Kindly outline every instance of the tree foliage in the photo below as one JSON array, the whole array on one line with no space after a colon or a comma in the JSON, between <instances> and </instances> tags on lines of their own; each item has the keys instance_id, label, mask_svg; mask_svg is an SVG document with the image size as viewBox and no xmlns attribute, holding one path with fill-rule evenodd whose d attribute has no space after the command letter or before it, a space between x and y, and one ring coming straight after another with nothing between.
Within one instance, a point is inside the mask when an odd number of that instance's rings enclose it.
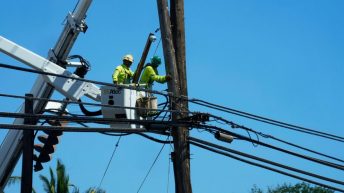
<instances>
[{"instance_id":1,"label":"tree foliage","mask_svg":"<svg viewBox=\"0 0 344 193\"><path fill-rule=\"evenodd\" d=\"M318 186L314 186L314 187L309 184L302 182L303 183L298 183L294 185L288 184L279 185L276 187L268 187L268 189L266 193L334 193L334 191L329 189ZM256 186L255 184L253 188L251 188L251 193L264 193L264 191Z\"/></svg>"},{"instance_id":2,"label":"tree foliage","mask_svg":"<svg viewBox=\"0 0 344 193\"><path fill-rule=\"evenodd\" d=\"M69 176L66 172L66 170L64 165L59 159L57 162L56 172L56 176L52 168L49 169L50 176L49 180L47 176L40 175L40 179L42 180L44 189L46 193L70 193L70 189L72 189L72 193L80 193L79 188L78 188L73 184L71 184L69 180ZM90 188L84 193L105 193L105 191L99 188Z\"/></svg>"}]
</instances>

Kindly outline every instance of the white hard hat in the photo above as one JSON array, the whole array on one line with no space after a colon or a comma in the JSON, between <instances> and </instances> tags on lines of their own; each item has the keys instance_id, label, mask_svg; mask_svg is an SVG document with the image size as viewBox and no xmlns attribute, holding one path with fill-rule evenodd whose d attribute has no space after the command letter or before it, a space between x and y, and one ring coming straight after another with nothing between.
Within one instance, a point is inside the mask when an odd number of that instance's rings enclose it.
<instances>
[{"instance_id":1,"label":"white hard hat","mask_svg":"<svg viewBox=\"0 0 344 193\"><path fill-rule=\"evenodd\" d=\"M132 62L134 61L133 56L130 54L128 54L124 56L123 59L124 60L126 60Z\"/></svg>"}]
</instances>

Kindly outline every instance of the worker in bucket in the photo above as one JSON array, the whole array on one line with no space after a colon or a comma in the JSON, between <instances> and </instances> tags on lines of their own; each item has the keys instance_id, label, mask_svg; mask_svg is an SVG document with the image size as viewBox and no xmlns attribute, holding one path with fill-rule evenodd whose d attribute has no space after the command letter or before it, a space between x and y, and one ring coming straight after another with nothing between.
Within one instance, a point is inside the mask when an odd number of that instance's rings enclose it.
<instances>
[{"instance_id":1,"label":"worker in bucket","mask_svg":"<svg viewBox=\"0 0 344 193\"><path fill-rule=\"evenodd\" d=\"M130 67L132 64L134 60L132 55L130 54L128 54L123 57L123 64L117 66L112 76L114 85L115 84L128 84L132 83L130 81L133 76L134 76L134 72L132 71L131 71Z\"/></svg>"},{"instance_id":2,"label":"worker in bucket","mask_svg":"<svg viewBox=\"0 0 344 193\"><path fill-rule=\"evenodd\" d=\"M144 84L148 85L146 87L150 89L151 89L154 81L158 82L159 83L164 83L172 79L170 75L162 76L160 76L157 69L158 67L161 63L161 58L157 56L155 56L151 58L151 62L146 64L145 68L140 80L140 84Z\"/></svg>"}]
</instances>

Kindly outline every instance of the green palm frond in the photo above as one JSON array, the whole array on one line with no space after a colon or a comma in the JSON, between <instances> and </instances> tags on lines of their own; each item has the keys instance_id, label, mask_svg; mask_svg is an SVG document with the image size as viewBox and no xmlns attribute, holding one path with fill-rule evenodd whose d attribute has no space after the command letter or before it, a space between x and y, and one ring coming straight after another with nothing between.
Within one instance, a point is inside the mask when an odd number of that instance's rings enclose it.
<instances>
[{"instance_id":1,"label":"green palm frond","mask_svg":"<svg viewBox=\"0 0 344 193\"><path fill-rule=\"evenodd\" d=\"M80 193L80 191L78 187L73 184L68 185L71 187L73 187L73 189L72 193Z\"/></svg>"},{"instance_id":2,"label":"green palm frond","mask_svg":"<svg viewBox=\"0 0 344 193\"><path fill-rule=\"evenodd\" d=\"M66 172L66 169L64 164L59 160L57 160L56 172L56 176L54 172L51 167L49 171L50 175L50 180L46 177L42 175L39 176L43 183L43 187L46 193L70 193L69 189L72 188L71 191L73 193L80 193L80 191L78 187L73 184L72 185L69 181L69 176ZM93 187L88 189L85 193L107 193L102 189ZM37 192L33 190L33 193Z\"/></svg>"},{"instance_id":3,"label":"green palm frond","mask_svg":"<svg viewBox=\"0 0 344 193\"><path fill-rule=\"evenodd\" d=\"M57 192L62 193L69 193L69 176L66 174L65 167L59 159L57 162L57 166L56 170L57 174Z\"/></svg>"},{"instance_id":4,"label":"green palm frond","mask_svg":"<svg viewBox=\"0 0 344 193\"><path fill-rule=\"evenodd\" d=\"M85 190L85 193L106 193L105 190L104 190L100 188L96 188L92 187L93 188L89 188L86 192Z\"/></svg>"},{"instance_id":5,"label":"green palm frond","mask_svg":"<svg viewBox=\"0 0 344 193\"><path fill-rule=\"evenodd\" d=\"M49 168L50 176L50 185L54 190L55 191L56 184L56 180L55 175L51 167Z\"/></svg>"},{"instance_id":6,"label":"green palm frond","mask_svg":"<svg viewBox=\"0 0 344 193\"><path fill-rule=\"evenodd\" d=\"M52 189L50 182L47 177L46 177L42 175L39 176L39 177L43 182L43 187L46 192L47 193L56 193L54 189Z\"/></svg>"}]
</instances>

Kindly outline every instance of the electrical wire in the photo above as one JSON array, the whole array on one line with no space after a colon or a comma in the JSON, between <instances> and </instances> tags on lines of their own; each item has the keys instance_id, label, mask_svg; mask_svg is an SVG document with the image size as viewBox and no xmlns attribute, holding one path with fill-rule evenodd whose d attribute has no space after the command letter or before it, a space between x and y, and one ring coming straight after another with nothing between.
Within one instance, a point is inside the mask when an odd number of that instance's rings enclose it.
<instances>
[{"instance_id":1,"label":"electrical wire","mask_svg":"<svg viewBox=\"0 0 344 193\"><path fill-rule=\"evenodd\" d=\"M99 133L110 136L118 136L116 137L126 136L131 134L133 133L126 133L120 134L116 133L104 132L99 132Z\"/></svg>"},{"instance_id":2,"label":"electrical wire","mask_svg":"<svg viewBox=\"0 0 344 193\"><path fill-rule=\"evenodd\" d=\"M344 163L344 160L342 159L337 158L320 152L295 144L267 134L261 133L263 132L258 132L250 128L240 125L237 124L231 121L229 121L221 117L210 115L211 116L216 119L219 120L223 121L226 124L232 127L233 128L240 128L254 133L265 138L269 138L285 144L310 152L324 157L338 161Z\"/></svg>"},{"instance_id":3,"label":"electrical wire","mask_svg":"<svg viewBox=\"0 0 344 193\"><path fill-rule=\"evenodd\" d=\"M75 121L80 121L78 122L85 121L89 121L93 118L88 118L87 116L86 120L83 116L83 120L81 120L79 119L81 118L77 118L80 120L74 120ZM49 118L56 119L62 119L66 117L51 117ZM100 120L101 122L102 120L102 123L106 123L106 122L103 121L106 121L105 119L98 119L98 124ZM127 123L131 122L135 122L135 120L126 120ZM124 122L122 121L126 122L123 120L116 120L116 122ZM110 121L110 122L115 120L111 119L109 120L106 120L108 121L107 124ZM167 124L167 122L160 122L160 124ZM251 142L253 142L253 140L251 139L245 139ZM0 113L0 116L4 116L4 114ZM170 125L174 124L171 121ZM141 124L143 120L140 120L140 122ZM4 113L8 115L10 113ZM23 118L26 116L20 116ZM48 118L50 117L46 117L44 118ZM70 119L70 120L74 121L72 120L74 119ZM69 128L67 129L71 129L73 128ZM81 131L83 130L79 130L77 131ZM240 139L244 139L246 138L242 138ZM153 124L152 122L149 123ZM18 97L21 98L23 97ZM42 114L41 116L43 116ZM27 115L26 117L28 117ZM37 116L36 118L38 118ZM155 121L154 123L156 123ZM32 118L32 115L31 116Z\"/></svg>"},{"instance_id":4,"label":"electrical wire","mask_svg":"<svg viewBox=\"0 0 344 193\"><path fill-rule=\"evenodd\" d=\"M188 100L190 102L207 107L229 113L244 117L258 121L289 129L296 131L305 133L341 142L344 142L344 137L339 136L306 128L282 122L256 115L237 110L219 105L208 102L203 100L197 99L190 99L185 96L181 96L177 97L170 93L165 93L158 91L129 86L115 85L108 83L79 78L75 77L70 77L62 75L34 70L31 69L18 67L0 63L0 67L5 68L16 70L40 74L47 75L55 76L69 79L73 79L97 84L115 87L120 88L124 88L143 91L150 93L153 93L166 96L177 98L184 100Z\"/></svg>"},{"instance_id":5,"label":"electrical wire","mask_svg":"<svg viewBox=\"0 0 344 193\"><path fill-rule=\"evenodd\" d=\"M168 144L172 142L172 141L161 140L150 136L142 133L136 133L136 134L151 140L155 142L161 143L164 144Z\"/></svg>"},{"instance_id":6,"label":"electrical wire","mask_svg":"<svg viewBox=\"0 0 344 193\"><path fill-rule=\"evenodd\" d=\"M145 129L139 128L124 128L120 129L116 128L111 128L91 127L86 128L84 127L73 127L67 126L69 127L51 126L45 126L33 125L13 124L0 124L0 128L3 129L23 130L30 130L51 131L55 131L74 132L99 132L97 133L104 132L110 132L125 133L129 133L148 132L152 132Z\"/></svg>"},{"instance_id":7,"label":"electrical wire","mask_svg":"<svg viewBox=\"0 0 344 193\"><path fill-rule=\"evenodd\" d=\"M83 104L82 103L81 99L79 99L78 102L80 102L79 107L83 113L87 116L97 116L102 115L102 113L101 109L96 111L90 112L92 111L87 110Z\"/></svg>"},{"instance_id":8,"label":"electrical wire","mask_svg":"<svg viewBox=\"0 0 344 193\"><path fill-rule=\"evenodd\" d=\"M42 113L47 112L51 113L56 114L56 110L57 111L61 112L61 109L48 109L50 110L46 110L42 111ZM63 114L65 114L69 115L73 117L78 117L79 115L65 111L62 111ZM87 125L81 122L75 122L78 124L84 127L88 127Z\"/></svg>"},{"instance_id":9,"label":"electrical wire","mask_svg":"<svg viewBox=\"0 0 344 193\"><path fill-rule=\"evenodd\" d=\"M229 135L245 140L249 142L253 142L260 145L282 152L298 157L304 159L320 164L324 165L341 170L344 170L344 166L334 163L315 158L301 154L285 149L275 146L259 141L252 139L250 139L250 138L236 133L225 130L215 126L203 125L199 125L197 126L193 126L195 127L209 129L214 129L214 130L229 134Z\"/></svg>"},{"instance_id":10,"label":"electrical wire","mask_svg":"<svg viewBox=\"0 0 344 193\"><path fill-rule=\"evenodd\" d=\"M106 174L110 165L112 161L113 157L115 154L119 145L120 140L122 136L120 136L117 141L115 145L115 147L110 158L110 159L104 172L101 180L98 186L98 188L100 188L102 184Z\"/></svg>"},{"instance_id":11,"label":"electrical wire","mask_svg":"<svg viewBox=\"0 0 344 193\"><path fill-rule=\"evenodd\" d=\"M109 124L114 123L122 123L135 124L144 125L148 127L146 128L151 128L152 124L154 126L166 125L164 126L182 126L186 127L192 125L192 122L186 121L169 121L151 120L129 119L124 119L102 118L79 116L81 117L62 116L48 115L38 114L16 113L0 112L0 117L15 118L29 118L38 120L39 119L49 119L53 120L70 121L89 123ZM153 128L149 130L153 131Z\"/></svg>"},{"instance_id":12,"label":"electrical wire","mask_svg":"<svg viewBox=\"0 0 344 193\"><path fill-rule=\"evenodd\" d=\"M78 80L83 82L87 82L101 85L105 86L109 86L115 88L122 88L139 91L144 91L148 93L151 93L166 96L177 98L180 98L175 96L171 93L166 93L159 91L148 89L138 87L139 85L138 83L138 86L121 85L119 84L115 85L115 84L98 81L86 79L78 77L72 77L64 75L53 73L48 72L44 72L37 70L26 68L0 63L0 68L4 68L21 71L26 72L34 73L37 74L53 76L67 79Z\"/></svg>"},{"instance_id":13,"label":"electrical wire","mask_svg":"<svg viewBox=\"0 0 344 193\"><path fill-rule=\"evenodd\" d=\"M137 193L139 193L147 178L155 164L161 153L164 148L166 143L164 143L161 148L152 164L149 169L143 180L140 185L137 191ZM169 138L169 135L166 139L166 142Z\"/></svg>"},{"instance_id":14,"label":"electrical wire","mask_svg":"<svg viewBox=\"0 0 344 193\"><path fill-rule=\"evenodd\" d=\"M202 140L196 138L190 137L189 138L190 143L193 142L202 144L207 146L211 146L212 148L216 148L221 150L248 158L256 160L262 162L279 167L285 169L295 172L299 173L313 177L330 182L342 185L344 185L344 182L342 181L337 180L309 172L295 168L285 165L262 158L238 151L225 147Z\"/></svg>"},{"instance_id":15,"label":"electrical wire","mask_svg":"<svg viewBox=\"0 0 344 193\"><path fill-rule=\"evenodd\" d=\"M165 110L169 102L168 96L167 98L165 95L166 101L164 104L163 102L164 106L162 109L163 110ZM163 111L159 111L159 113L152 119L155 120L160 116Z\"/></svg>"},{"instance_id":16,"label":"electrical wire","mask_svg":"<svg viewBox=\"0 0 344 193\"><path fill-rule=\"evenodd\" d=\"M194 142L190 142L190 144L194 145L203 149L209 150L209 151L223 155L234 159L245 163L259 167L272 171L285 175L291 177L304 181L314 184L331 189L336 191L343 192L344 192L344 190L339 188L338 188L328 185L318 182L302 177L280 170L274 168L261 164L250 161L236 156L230 154L213 148Z\"/></svg>"},{"instance_id":17,"label":"electrical wire","mask_svg":"<svg viewBox=\"0 0 344 193\"><path fill-rule=\"evenodd\" d=\"M124 109L141 110L145 110L160 111L174 113L189 113L194 114L194 112L186 111L185 112L176 110L171 110L155 109L151 109L135 107L129 107L112 105L108 105L93 103L82 102L72 101L55 100L53 99L45 98L29 97L16 95L6 94L0 93L0 97L16 98L21 99L29 99L43 101L59 102L60 103L74 104L81 105L79 104L86 105L97 106L102 107L115 108Z\"/></svg>"},{"instance_id":18,"label":"electrical wire","mask_svg":"<svg viewBox=\"0 0 344 193\"><path fill-rule=\"evenodd\" d=\"M344 142L344 137L339 136L323 132L318 131L316 130L303 127L278 121L260 116L248 113L230 108L223 106L211 103L203 100L197 99L189 99L189 102L214 109L240 116L254 120L277 126L288 129L317 136L341 142Z\"/></svg>"},{"instance_id":19,"label":"electrical wire","mask_svg":"<svg viewBox=\"0 0 344 193\"><path fill-rule=\"evenodd\" d=\"M160 38L158 43L155 49L153 56L155 56L156 53L161 41L161 38Z\"/></svg>"},{"instance_id":20,"label":"electrical wire","mask_svg":"<svg viewBox=\"0 0 344 193\"><path fill-rule=\"evenodd\" d=\"M168 167L167 182L167 189L166 187L167 193L169 192L169 188L170 174L170 167L171 163L170 165L171 161L170 157L169 156L168 163ZM170 148L170 153L171 151L171 147ZM170 145L171 146L171 142Z\"/></svg>"}]
</instances>

